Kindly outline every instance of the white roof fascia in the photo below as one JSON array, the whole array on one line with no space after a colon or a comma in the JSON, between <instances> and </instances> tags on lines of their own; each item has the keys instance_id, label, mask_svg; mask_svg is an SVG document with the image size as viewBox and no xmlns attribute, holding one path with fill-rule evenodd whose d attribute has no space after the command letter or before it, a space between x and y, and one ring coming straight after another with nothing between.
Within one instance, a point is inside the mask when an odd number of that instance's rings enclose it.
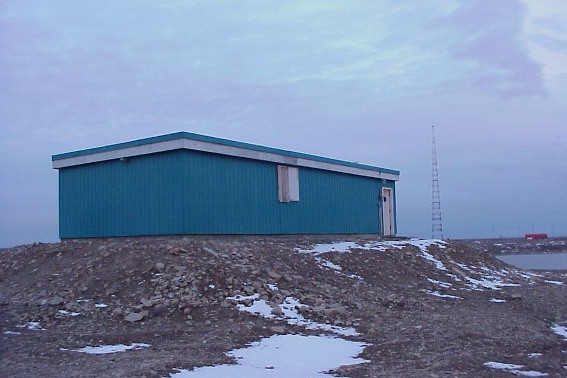
<instances>
[{"instance_id":1,"label":"white roof fascia","mask_svg":"<svg viewBox=\"0 0 567 378\"><path fill-rule=\"evenodd\" d=\"M173 140L150 143L138 146L125 148L86 155L71 157L52 161L53 168L57 169L86 164L144 155L181 149L193 150L270 162L294 166L306 167L375 178L379 178L389 180L398 180L400 176L394 174L364 169L303 158L290 157L273 153L242 148L189 139L177 139Z\"/></svg>"}]
</instances>

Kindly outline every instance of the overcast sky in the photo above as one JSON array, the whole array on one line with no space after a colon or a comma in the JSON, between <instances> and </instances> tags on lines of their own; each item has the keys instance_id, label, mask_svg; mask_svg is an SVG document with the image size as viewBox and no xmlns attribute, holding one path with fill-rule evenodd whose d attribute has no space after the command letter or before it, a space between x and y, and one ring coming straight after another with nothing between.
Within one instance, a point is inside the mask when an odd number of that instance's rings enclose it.
<instances>
[{"instance_id":1,"label":"overcast sky","mask_svg":"<svg viewBox=\"0 0 567 378\"><path fill-rule=\"evenodd\" d=\"M50 155L178 131L187 131L401 170L397 189L399 234L431 238L431 125L435 124L444 235L451 238L513 236L533 231L567 236L567 2L563 0L297 1L131 1L21 0L0 2L0 247L39 241L56 241L58 233L58 172L52 169Z\"/></svg>"}]
</instances>

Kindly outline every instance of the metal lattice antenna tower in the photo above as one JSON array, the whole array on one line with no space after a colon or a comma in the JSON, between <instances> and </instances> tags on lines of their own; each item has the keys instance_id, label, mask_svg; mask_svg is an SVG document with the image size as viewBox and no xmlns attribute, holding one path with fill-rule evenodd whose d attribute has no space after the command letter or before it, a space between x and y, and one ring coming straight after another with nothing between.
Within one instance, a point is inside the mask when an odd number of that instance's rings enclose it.
<instances>
[{"instance_id":1,"label":"metal lattice antenna tower","mask_svg":"<svg viewBox=\"0 0 567 378\"><path fill-rule=\"evenodd\" d=\"M439 187L438 168L436 149L435 136L434 126L432 126L432 239L443 239L443 233Z\"/></svg>"}]
</instances>

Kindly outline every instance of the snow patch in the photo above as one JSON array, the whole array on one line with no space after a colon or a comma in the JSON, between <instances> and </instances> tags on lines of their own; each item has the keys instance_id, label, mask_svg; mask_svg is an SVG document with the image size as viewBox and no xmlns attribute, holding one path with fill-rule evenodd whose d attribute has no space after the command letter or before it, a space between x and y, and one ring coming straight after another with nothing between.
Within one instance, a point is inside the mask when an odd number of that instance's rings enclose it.
<instances>
[{"instance_id":1,"label":"snow patch","mask_svg":"<svg viewBox=\"0 0 567 378\"><path fill-rule=\"evenodd\" d=\"M516 287L521 285L514 283L507 283L503 281L499 278L492 276L484 276L479 279L475 279L470 277L464 277L470 283L466 285L475 290L482 291L484 288L494 290L501 290L502 287Z\"/></svg>"},{"instance_id":2,"label":"snow patch","mask_svg":"<svg viewBox=\"0 0 567 378\"><path fill-rule=\"evenodd\" d=\"M436 279L427 278L428 281L439 286L443 288L448 288L452 287L452 284L447 282L435 280Z\"/></svg>"},{"instance_id":3,"label":"snow patch","mask_svg":"<svg viewBox=\"0 0 567 378\"><path fill-rule=\"evenodd\" d=\"M490 361L483 364L486 366L493 369L502 370L509 372L513 374L518 375L532 377L538 377L547 376L547 373L543 373L536 371L530 371L520 370L524 368L524 365L509 364L497 362Z\"/></svg>"},{"instance_id":4,"label":"snow patch","mask_svg":"<svg viewBox=\"0 0 567 378\"><path fill-rule=\"evenodd\" d=\"M97 308L104 308L108 307L108 305L103 303L96 303L95 306Z\"/></svg>"},{"instance_id":5,"label":"snow patch","mask_svg":"<svg viewBox=\"0 0 567 378\"><path fill-rule=\"evenodd\" d=\"M344 275L347 277L355 279L362 281L364 281L363 277L360 276L355 274L351 274L349 275Z\"/></svg>"},{"instance_id":6,"label":"snow patch","mask_svg":"<svg viewBox=\"0 0 567 378\"><path fill-rule=\"evenodd\" d=\"M427 250L430 246L435 245L440 248L445 248L445 242L441 240L431 239L421 239L413 238L408 240L392 241L373 241L362 244L358 244L354 242L343 242L343 241L325 244L317 244L310 249L302 249L296 248L296 252L316 255L330 252L349 253L352 249L371 250L382 252L392 248L401 249L407 246L414 246L423 252L427 252Z\"/></svg>"},{"instance_id":7,"label":"snow patch","mask_svg":"<svg viewBox=\"0 0 567 378\"><path fill-rule=\"evenodd\" d=\"M181 370L168 376L172 378L199 377L209 378L220 377L236 377L259 378L271 377L276 378L301 377L329 377L325 372L343 365L352 365L368 362L367 360L357 357L367 344L360 342L356 342L328 336L280 335L275 335L253 343L249 347L234 350L226 354L237 359L237 364L202 367L191 370Z\"/></svg>"},{"instance_id":8,"label":"snow patch","mask_svg":"<svg viewBox=\"0 0 567 378\"><path fill-rule=\"evenodd\" d=\"M445 271L447 271L447 269L441 261L437 259L432 255L425 250L421 249L420 248L421 253L421 257L422 257L427 260L433 262L437 269Z\"/></svg>"},{"instance_id":9,"label":"snow patch","mask_svg":"<svg viewBox=\"0 0 567 378\"><path fill-rule=\"evenodd\" d=\"M534 278L539 278L543 277L543 275L531 272L523 271L524 272L519 272L518 275L526 280L530 281Z\"/></svg>"},{"instance_id":10,"label":"snow patch","mask_svg":"<svg viewBox=\"0 0 567 378\"><path fill-rule=\"evenodd\" d=\"M306 250L298 249L295 250L300 253L313 254L317 255L319 254L331 252L348 253L354 248L358 248L365 249L364 246L359 245L353 242L344 242L340 241L340 242L329 243L325 244L318 244L311 249Z\"/></svg>"},{"instance_id":11,"label":"snow patch","mask_svg":"<svg viewBox=\"0 0 567 378\"><path fill-rule=\"evenodd\" d=\"M308 307L297 299L293 297L286 297L283 302L279 306L282 311L282 315L278 316L273 314L273 307L266 301L260 298L260 294L256 293L252 295L246 296L239 295L226 298L237 302L237 309L246 312L266 318L283 320L292 325L301 326L311 330L321 330L345 336L357 336L361 335L352 327L346 327L334 326L315 322L305 318L298 310L304 307ZM267 286L273 291L279 291L277 285L271 284Z\"/></svg>"},{"instance_id":12,"label":"snow patch","mask_svg":"<svg viewBox=\"0 0 567 378\"><path fill-rule=\"evenodd\" d=\"M391 249L401 249L408 246L412 246L419 249L419 256L433 264L438 270L442 271L449 277L456 281L462 281L462 279L451 273L445 264L428 251L431 246L435 246L439 248L446 248L446 242L434 239L423 239L411 238L413 239L394 241L372 241L358 244L354 242L346 242L342 241L333 243L315 245L310 249L295 249L299 253L311 254L315 256L320 266L331 269L341 274L343 274L340 266L320 257L319 255L331 252L348 253L354 249L376 251L382 252ZM463 278L467 283L468 288L472 290L482 291L486 289L495 290L500 290L504 287L522 286L520 284L507 282L505 279L511 272L505 269L495 270L490 269L481 262L474 267L461 263L450 261L450 263L468 273ZM451 283L431 279L427 278L430 282L445 288L452 287ZM536 274L528 272L519 274L523 279L530 280L535 277L540 277ZM358 278L358 276L351 276L353 278ZM474 278L470 276L474 274Z\"/></svg>"},{"instance_id":13,"label":"snow patch","mask_svg":"<svg viewBox=\"0 0 567 378\"><path fill-rule=\"evenodd\" d=\"M323 244L317 244L310 249L295 249L297 253L311 254L316 256L325 253L333 252L346 253L350 253L352 249L356 249L383 252L389 249L401 249L407 246L413 246L419 249L421 257L429 261L433 262L438 269L446 271L447 269L442 262L428 252L428 248L434 245L440 248L446 248L445 241L433 239L421 239L413 238L408 240L390 241L373 241L362 244L358 244L354 242L346 242L342 241L338 242Z\"/></svg>"},{"instance_id":14,"label":"snow patch","mask_svg":"<svg viewBox=\"0 0 567 378\"><path fill-rule=\"evenodd\" d=\"M490 298L492 299L488 300L493 303L504 303L507 301L503 299Z\"/></svg>"},{"instance_id":15,"label":"snow patch","mask_svg":"<svg viewBox=\"0 0 567 378\"><path fill-rule=\"evenodd\" d=\"M20 335L21 333L22 332L6 331L4 332L3 333L3 334L10 335Z\"/></svg>"},{"instance_id":16,"label":"snow patch","mask_svg":"<svg viewBox=\"0 0 567 378\"><path fill-rule=\"evenodd\" d=\"M464 275L464 280L469 282L467 284L470 290L483 291L484 289L497 290L501 290L502 287L512 287L521 286L521 284L505 282L504 279L506 279L510 272L507 270L491 270L479 262L477 267L471 267L464 264L451 261L451 263L466 271L471 274L479 275L481 277L473 278L467 275Z\"/></svg>"},{"instance_id":17,"label":"snow patch","mask_svg":"<svg viewBox=\"0 0 567 378\"><path fill-rule=\"evenodd\" d=\"M442 298L461 299L462 299L461 297L445 294L438 291L424 290L422 290L426 293L430 295Z\"/></svg>"},{"instance_id":18,"label":"snow patch","mask_svg":"<svg viewBox=\"0 0 567 378\"><path fill-rule=\"evenodd\" d=\"M354 328L335 326L319 323L306 319L303 315L298 312L298 308L307 307L297 299L292 297L286 297L283 303L279 305L282 311L282 316L277 316L272 313L273 309L267 301L260 299L260 294L257 293L249 296L243 296L239 295L232 297L226 299L238 301L237 309L255 315L270 319L276 319L283 320L292 325L301 326L311 330L318 330L330 332L344 336L359 336L359 334ZM253 301L251 305L247 306L241 302L247 302L251 300ZM277 286L273 286L277 291Z\"/></svg>"},{"instance_id":19,"label":"snow patch","mask_svg":"<svg viewBox=\"0 0 567 378\"><path fill-rule=\"evenodd\" d=\"M317 256L315 259L319 265L319 266L330 269L334 271L338 274L347 277L359 280L364 280L361 276L354 274L346 274L342 272L342 267L326 259Z\"/></svg>"},{"instance_id":20,"label":"snow patch","mask_svg":"<svg viewBox=\"0 0 567 378\"><path fill-rule=\"evenodd\" d=\"M529 353L527 356L530 358L538 358L544 355L541 353Z\"/></svg>"},{"instance_id":21,"label":"snow patch","mask_svg":"<svg viewBox=\"0 0 567 378\"><path fill-rule=\"evenodd\" d=\"M319 257L314 258L316 259L317 263L321 266L340 272L342 271L342 267L328 260Z\"/></svg>"},{"instance_id":22,"label":"snow patch","mask_svg":"<svg viewBox=\"0 0 567 378\"><path fill-rule=\"evenodd\" d=\"M73 317L81 315L80 313L76 312L72 312L65 310L58 310L58 314L59 312L60 314Z\"/></svg>"},{"instance_id":23,"label":"snow patch","mask_svg":"<svg viewBox=\"0 0 567 378\"><path fill-rule=\"evenodd\" d=\"M556 324L553 324L551 328L552 331L560 336L564 337L564 340L567 341L567 327Z\"/></svg>"},{"instance_id":24,"label":"snow patch","mask_svg":"<svg viewBox=\"0 0 567 378\"><path fill-rule=\"evenodd\" d=\"M138 343L133 343L128 345L121 344L113 345L89 346L79 349L70 349L60 348L60 350L65 351L69 351L90 354L109 354L121 352L124 352L128 350L135 350L150 347L150 344Z\"/></svg>"},{"instance_id":25,"label":"snow patch","mask_svg":"<svg viewBox=\"0 0 567 378\"><path fill-rule=\"evenodd\" d=\"M453 261L452 262L453 264L459 267L464 270L471 272L472 270L471 268L464 264Z\"/></svg>"},{"instance_id":26,"label":"snow patch","mask_svg":"<svg viewBox=\"0 0 567 378\"><path fill-rule=\"evenodd\" d=\"M41 330L47 330L41 326L39 322L35 322L31 321L33 322L28 322L22 325L19 325L16 327L21 328L27 328L27 329L36 331Z\"/></svg>"}]
</instances>

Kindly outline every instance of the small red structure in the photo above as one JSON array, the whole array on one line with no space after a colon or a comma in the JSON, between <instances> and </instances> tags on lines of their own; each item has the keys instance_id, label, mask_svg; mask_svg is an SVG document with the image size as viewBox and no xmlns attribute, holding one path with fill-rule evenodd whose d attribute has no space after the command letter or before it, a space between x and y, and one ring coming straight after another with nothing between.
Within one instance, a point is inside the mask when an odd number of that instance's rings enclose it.
<instances>
[{"instance_id":1,"label":"small red structure","mask_svg":"<svg viewBox=\"0 0 567 378\"><path fill-rule=\"evenodd\" d=\"M534 239L547 239L548 237L549 236L545 233L531 233L529 234L525 234L525 239L531 240Z\"/></svg>"}]
</instances>

